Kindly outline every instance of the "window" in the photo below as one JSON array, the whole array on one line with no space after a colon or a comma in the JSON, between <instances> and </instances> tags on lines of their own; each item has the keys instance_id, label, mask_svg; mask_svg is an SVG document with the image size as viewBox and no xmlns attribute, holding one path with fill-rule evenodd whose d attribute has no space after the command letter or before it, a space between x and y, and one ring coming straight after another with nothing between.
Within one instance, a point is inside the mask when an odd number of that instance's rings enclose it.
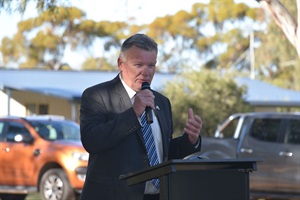
<instances>
[{"instance_id":1,"label":"window","mask_svg":"<svg viewBox=\"0 0 300 200\"><path fill-rule=\"evenodd\" d=\"M237 127L237 125L239 121L240 117L238 117L234 119L229 122L223 130L221 130L222 136L222 138L232 138L234 135L235 131Z\"/></svg>"},{"instance_id":2,"label":"window","mask_svg":"<svg viewBox=\"0 0 300 200\"><path fill-rule=\"evenodd\" d=\"M80 130L78 124L74 123L75 122L61 121L35 121L33 120L29 122L34 126L36 131L38 132L40 136L47 140L60 140L64 139L75 140L80 140Z\"/></svg>"},{"instance_id":3,"label":"window","mask_svg":"<svg viewBox=\"0 0 300 200\"><path fill-rule=\"evenodd\" d=\"M40 104L39 107L39 114L44 115L45 114L49 114L48 111L48 105L44 104Z\"/></svg>"},{"instance_id":4,"label":"window","mask_svg":"<svg viewBox=\"0 0 300 200\"><path fill-rule=\"evenodd\" d=\"M276 142L278 138L279 131L281 119L254 119L251 131L251 136L259 140L271 142Z\"/></svg>"},{"instance_id":5,"label":"window","mask_svg":"<svg viewBox=\"0 0 300 200\"><path fill-rule=\"evenodd\" d=\"M30 133L23 124L14 122L10 122L12 123L9 123L7 134L7 140L11 142L14 141L15 141L15 136L19 134L24 135L30 135Z\"/></svg>"},{"instance_id":6,"label":"window","mask_svg":"<svg viewBox=\"0 0 300 200\"><path fill-rule=\"evenodd\" d=\"M49 105L47 104L26 104L26 113L28 116L36 114L44 115L49 114Z\"/></svg>"},{"instance_id":7,"label":"window","mask_svg":"<svg viewBox=\"0 0 300 200\"><path fill-rule=\"evenodd\" d=\"M287 135L288 141L286 142L293 144L300 144L300 120L290 120L289 124L289 128L288 137Z\"/></svg>"},{"instance_id":8,"label":"window","mask_svg":"<svg viewBox=\"0 0 300 200\"><path fill-rule=\"evenodd\" d=\"M26 104L26 115L30 115L28 116L36 114L37 113L36 109L36 105L34 104Z\"/></svg>"},{"instance_id":9,"label":"window","mask_svg":"<svg viewBox=\"0 0 300 200\"><path fill-rule=\"evenodd\" d=\"M0 122L0 141L3 141L4 139L4 122Z\"/></svg>"}]
</instances>

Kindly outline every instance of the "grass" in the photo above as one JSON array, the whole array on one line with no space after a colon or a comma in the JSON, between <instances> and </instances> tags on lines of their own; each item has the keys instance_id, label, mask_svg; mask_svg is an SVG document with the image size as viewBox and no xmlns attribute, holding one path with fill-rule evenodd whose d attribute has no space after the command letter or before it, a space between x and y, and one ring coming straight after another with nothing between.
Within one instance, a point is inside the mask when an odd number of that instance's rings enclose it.
<instances>
[{"instance_id":1,"label":"grass","mask_svg":"<svg viewBox=\"0 0 300 200\"><path fill-rule=\"evenodd\" d=\"M40 193L32 193L28 195L27 194L26 200L42 200L42 199L40 195Z\"/></svg>"}]
</instances>

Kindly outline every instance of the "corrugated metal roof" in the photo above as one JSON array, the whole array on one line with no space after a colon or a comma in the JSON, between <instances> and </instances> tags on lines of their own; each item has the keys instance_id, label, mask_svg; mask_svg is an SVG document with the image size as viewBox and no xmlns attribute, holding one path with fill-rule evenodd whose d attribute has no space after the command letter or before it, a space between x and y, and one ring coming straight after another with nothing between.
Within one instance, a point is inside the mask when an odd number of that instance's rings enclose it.
<instances>
[{"instance_id":1,"label":"corrugated metal roof","mask_svg":"<svg viewBox=\"0 0 300 200\"><path fill-rule=\"evenodd\" d=\"M8 88L18 90L30 91L40 93L45 95L54 96L70 100L79 100L85 88L114 78L119 73L117 72L83 71L56 71L34 70L12 70L0 69L0 89ZM300 92L281 88L255 79L245 78L237 78L236 81L238 85L246 85L248 89L247 93L244 98L248 102L253 105L270 106L300 106ZM174 74L160 73L156 73L151 85L152 88L158 90L169 81L172 81L175 75Z\"/></svg>"},{"instance_id":2,"label":"corrugated metal roof","mask_svg":"<svg viewBox=\"0 0 300 200\"><path fill-rule=\"evenodd\" d=\"M275 86L258 80L247 78L236 78L237 84L240 85L244 85L248 88L246 96L244 97L246 101L253 105L266 106L274 106L278 105L285 106L300 106L300 92L286 89Z\"/></svg>"},{"instance_id":3,"label":"corrugated metal roof","mask_svg":"<svg viewBox=\"0 0 300 200\"><path fill-rule=\"evenodd\" d=\"M45 95L54 96L66 99L73 100L80 99L83 91L88 87L106 81L110 80L118 75L118 71L114 72L85 71L56 71L34 70L6 70L0 69L0 89L7 88L17 90L30 91L40 93ZM171 80L174 77L170 74L156 73L151 84L151 88L158 90L164 84Z\"/></svg>"}]
</instances>

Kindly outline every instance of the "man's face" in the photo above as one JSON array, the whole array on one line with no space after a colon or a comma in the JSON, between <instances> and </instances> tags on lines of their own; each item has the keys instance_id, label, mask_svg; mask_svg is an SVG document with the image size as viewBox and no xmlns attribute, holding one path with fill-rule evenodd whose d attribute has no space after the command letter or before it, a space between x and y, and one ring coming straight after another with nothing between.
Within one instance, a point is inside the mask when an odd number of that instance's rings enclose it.
<instances>
[{"instance_id":1,"label":"man's face","mask_svg":"<svg viewBox=\"0 0 300 200\"><path fill-rule=\"evenodd\" d=\"M140 91L141 90L141 86L143 82L148 82L150 85L153 78L155 72L156 64L156 52L154 51L147 51L139 48L135 46L133 46L125 52L122 56L122 57L118 59L118 67L121 73L123 79L127 85L131 88L136 91Z\"/></svg>"}]
</instances>

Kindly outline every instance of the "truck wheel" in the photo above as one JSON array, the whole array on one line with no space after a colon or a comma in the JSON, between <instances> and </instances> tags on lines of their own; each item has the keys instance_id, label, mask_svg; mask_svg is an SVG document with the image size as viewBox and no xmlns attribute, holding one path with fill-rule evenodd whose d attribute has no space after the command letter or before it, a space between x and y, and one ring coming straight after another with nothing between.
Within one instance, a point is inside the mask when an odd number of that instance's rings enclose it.
<instances>
[{"instance_id":1,"label":"truck wheel","mask_svg":"<svg viewBox=\"0 0 300 200\"><path fill-rule=\"evenodd\" d=\"M67 200L65 199L71 200L75 199L75 192L72 187L71 187L66 174L62 169L50 169L44 173L41 179L39 187L42 199L45 200Z\"/></svg>"}]
</instances>

